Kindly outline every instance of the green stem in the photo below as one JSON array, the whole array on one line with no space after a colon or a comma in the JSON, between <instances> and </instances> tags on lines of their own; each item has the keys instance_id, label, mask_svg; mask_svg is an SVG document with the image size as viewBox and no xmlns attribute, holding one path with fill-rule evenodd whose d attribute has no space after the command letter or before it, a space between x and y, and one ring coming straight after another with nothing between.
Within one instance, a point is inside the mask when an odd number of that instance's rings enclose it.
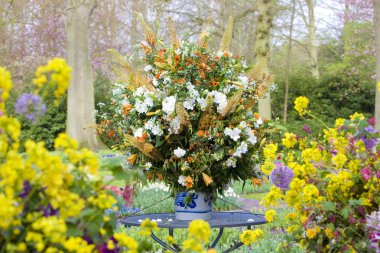
<instances>
[{"instance_id":1,"label":"green stem","mask_svg":"<svg viewBox=\"0 0 380 253\"><path fill-rule=\"evenodd\" d=\"M307 112L307 116L308 115L311 117L316 120L326 128L330 128L328 125L319 118L315 116L309 112Z\"/></svg>"}]
</instances>

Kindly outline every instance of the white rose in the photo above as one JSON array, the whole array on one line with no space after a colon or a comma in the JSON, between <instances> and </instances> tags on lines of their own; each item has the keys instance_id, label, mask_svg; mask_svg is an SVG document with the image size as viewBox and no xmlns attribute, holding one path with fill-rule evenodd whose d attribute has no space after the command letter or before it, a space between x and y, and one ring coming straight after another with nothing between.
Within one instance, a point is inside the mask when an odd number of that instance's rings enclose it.
<instances>
[{"instance_id":1,"label":"white rose","mask_svg":"<svg viewBox=\"0 0 380 253\"><path fill-rule=\"evenodd\" d=\"M172 114L175 110L176 99L175 96L169 96L164 99L162 103L162 110L168 115Z\"/></svg>"},{"instance_id":2,"label":"white rose","mask_svg":"<svg viewBox=\"0 0 380 253\"><path fill-rule=\"evenodd\" d=\"M174 155L178 158L179 158L183 157L186 153L187 152L179 147L178 148L174 150Z\"/></svg>"},{"instance_id":3,"label":"white rose","mask_svg":"<svg viewBox=\"0 0 380 253\"><path fill-rule=\"evenodd\" d=\"M186 176L182 175L180 177L179 175L178 183L182 185L182 186L186 186Z\"/></svg>"}]
</instances>

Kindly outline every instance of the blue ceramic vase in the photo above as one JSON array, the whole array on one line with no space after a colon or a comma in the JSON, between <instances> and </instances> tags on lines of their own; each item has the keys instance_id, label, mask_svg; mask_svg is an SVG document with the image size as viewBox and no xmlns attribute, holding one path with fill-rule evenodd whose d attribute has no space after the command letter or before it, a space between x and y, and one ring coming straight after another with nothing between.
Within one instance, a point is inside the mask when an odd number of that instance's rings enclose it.
<instances>
[{"instance_id":1,"label":"blue ceramic vase","mask_svg":"<svg viewBox=\"0 0 380 253\"><path fill-rule=\"evenodd\" d=\"M199 219L204 220L208 220L211 218L212 206L212 198L210 194L201 192L192 193L184 192L179 192L175 198L175 218L179 220L194 220ZM187 203L185 205L185 200L189 194L190 196Z\"/></svg>"}]
</instances>

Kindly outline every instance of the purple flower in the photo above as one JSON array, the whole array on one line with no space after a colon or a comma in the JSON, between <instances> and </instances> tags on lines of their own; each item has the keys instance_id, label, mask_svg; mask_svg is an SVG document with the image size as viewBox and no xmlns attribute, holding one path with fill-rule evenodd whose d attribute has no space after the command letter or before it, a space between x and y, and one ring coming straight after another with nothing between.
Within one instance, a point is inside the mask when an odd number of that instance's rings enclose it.
<instances>
[{"instance_id":1,"label":"purple flower","mask_svg":"<svg viewBox=\"0 0 380 253\"><path fill-rule=\"evenodd\" d=\"M308 125L304 125L302 129L302 131L307 132L305 133L311 134L312 133L311 129Z\"/></svg>"},{"instance_id":2,"label":"purple flower","mask_svg":"<svg viewBox=\"0 0 380 253\"><path fill-rule=\"evenodd\" d=\"M54 216L57 215L59 210L58 209L54 209L50 203L49 202L48 206L45 207L41 206L40 209L43 213L44 217Z\"/></svg>"},{"instance_id":3,"label":"purple flower","mask_svg":"<svg viewBox=\"0 0 380 253\"><path fill-rule=\"evenodd\" d=\"M364 130L365 131L368 133L377 133L378 131L374 129L374 127L370 125L370 126L365 127Z\"/></svg>"},{"instance_id":4,"label":"purple flower","mask_svg":"<svg viewBox=\"0 0 380 253\"><path fill-rule=\"evenodd\" d=\"M23 93L17 100L15 104L16 111L17 113L25 116L29 121L34 122L37 118L45 113L46 109L46 105L42 103L41 98L41 97L35 94L31 93Z\"/></svg>"},{"instance_id":5,"label":"purple flower","mask_svg":"<svg viewBox=\"0 0 380 253\"><path fill-rule=\"evenodd\" d=\"M278 187L282 189L288 189L289 187L289 185L294 176L294 172L288 167L283 165L282 163L276 163L276 168L271 171L270 178L271 183Z\"/></svg>"},{"instance_id":6,"label":"purple flower","mask_svg":"<svg viewBox=\"0 0 380 253\"><path fill-rule=\"evenodd\" d=\"M22 197L20 198L24 199L29 195L30 191L32 188L29 181L25 180L23 182L23 189L21 193L20 192L19 197Z\"/></svg>"}]
</instances>

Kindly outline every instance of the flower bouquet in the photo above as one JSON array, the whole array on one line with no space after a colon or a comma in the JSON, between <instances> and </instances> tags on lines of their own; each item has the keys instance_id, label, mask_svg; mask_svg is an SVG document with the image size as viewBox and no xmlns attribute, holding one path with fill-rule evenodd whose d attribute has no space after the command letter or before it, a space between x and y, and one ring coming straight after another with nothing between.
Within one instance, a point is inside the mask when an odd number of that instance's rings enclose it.
<instances>
[{"instance_id":1,"label":"flower bouquet","mask_svg":"<svg viewBox=\"0 0 380 253\"><path fill-rule=\"evenodd\" d=\"M171 39L172 45L168 47L158 40L145 23L146 41L141 44L145 50L146 76L132 72L132 68L113 51L114 56L124 68L117 71L125 77L114 91L112 115L103 115L103 124L99 125L99 131L104 134L112 133L112 137L120 140L119 148L128 152L128 162L132 168L142 168L147 178L153 180L161 180L168 184L173 194L181 192L175 204L183 207L195 205L194 199L202 195L189 193L201 192L206 194L201 199L208 203L211 199L206 196L220 194L232 180L245 180L251 178L261 179L260 166L262 159L261 145L274 127L273 123L262 118L255 112L257 100L272 86L271 77L261 71L259 67L251 68L247 67L243 58L234 55L228 51L232 30L232 21L230 21L219 51L214 53L207 48L208 35L203 33L198 44L191 43L186 41L180 42L174 32L174 28L170 23Z\"/></svg>"}]
</instances>

